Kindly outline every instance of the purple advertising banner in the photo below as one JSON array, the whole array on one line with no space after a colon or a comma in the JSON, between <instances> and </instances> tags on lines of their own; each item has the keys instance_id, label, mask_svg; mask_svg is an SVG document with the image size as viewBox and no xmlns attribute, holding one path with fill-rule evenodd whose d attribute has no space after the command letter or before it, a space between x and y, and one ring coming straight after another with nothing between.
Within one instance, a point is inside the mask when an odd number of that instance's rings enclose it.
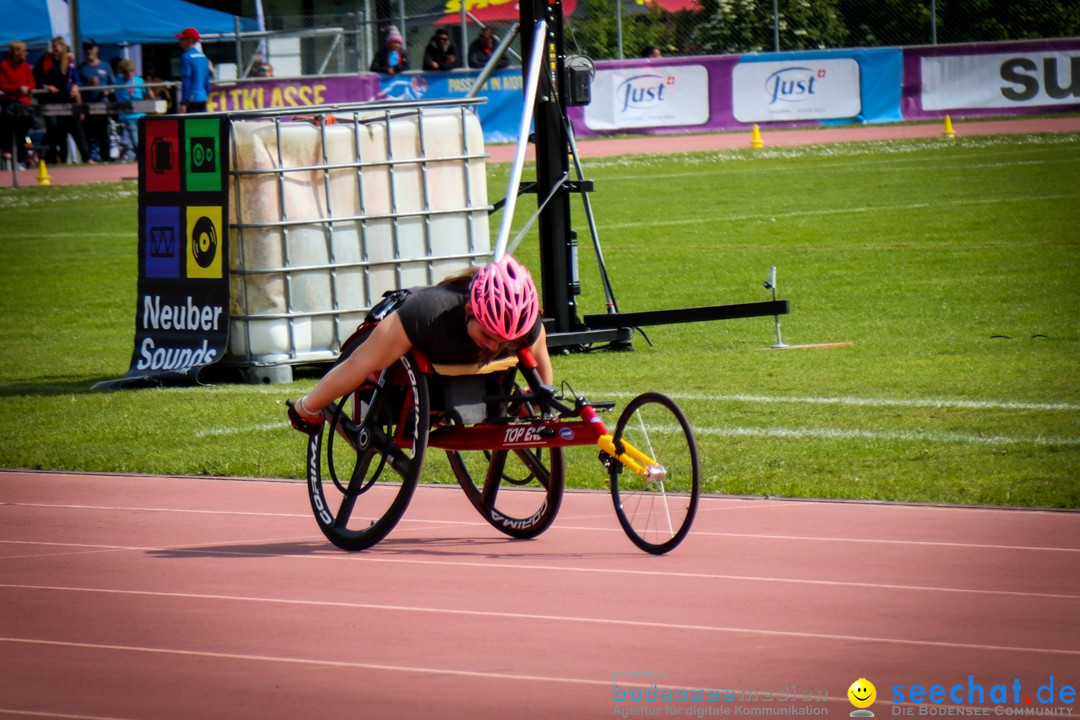
<instances>
[{"instance_id":1,"label":"purple advertising banner","mask_svg":"<svg viewBox=\"0 0 1080 720\"><path fill-rule=\"evenodd\" d=\"M208 112L229 112L245 110L258 110L330 104L364 102L373 100L378 96L380 87L380 75L361 74L295 78L289 79L245 80L214 84L208 97Z\"/></svg>"},{"instance_id":2,"label":"purple advertising banner","mask_svg":"<svg viewBox=\"0 0 1080 720\"><path fill-rule=\"evenodd\" d=\"M902 109L905 119L939 118L947 113L958 116L996 116L1028 113L1073 112L1080 108L1080 39L1004 43L915 47L904 50Z\"/></svg>"},{"instance_id":3,"label":"purple advertising banner","mask_svg":"<svg viewBox=\"0 0 1080 720\"><path fill-rule=\"evenodd\" d=\"M886 48L605 61L597 62L590 105L567 110L579 138L631 132L637 134L672 134L746 129L755 122L775 127L895 122L943 117L947 112L960 117L1077 111L1080 107L1080 39L908 48ZM312 78L245 80L214 85L209 98L209 111L224 112L372 101L381 98L435 100L464 96L477 71L455 71L442 73L409 72L397 78L367 73ZM480 94L489 101L478 110L487 143L515 142L523 98L519 67L498 71Z\"/></svg>"}]
</instances>

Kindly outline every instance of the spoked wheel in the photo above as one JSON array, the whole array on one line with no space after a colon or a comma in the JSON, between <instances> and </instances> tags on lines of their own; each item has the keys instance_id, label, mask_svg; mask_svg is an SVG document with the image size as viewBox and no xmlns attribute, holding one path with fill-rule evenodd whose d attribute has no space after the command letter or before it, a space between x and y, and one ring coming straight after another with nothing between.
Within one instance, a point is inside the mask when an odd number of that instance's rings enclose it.
<instances>
[{"instance_id":1,"label":"spoked wheel","mask_svg":"<svg viewBox=\"0 0 1080 720\"><path fill-rule=\"evenodd\" d=\"M619 521L628 536L640 548L653 554L663 554L675 548L687 535L695 515L699 497L699 465L697 448L689 423L681 409L667 396L656 393L645 393L634 398L622 412L613 435L614 445L621 450L625 441L659 463L652 477L640 476L614 459L609 464L612 496Z\"/></svg>"},{"instance_id":2,"label":"spoked wheel","mask_svg":"<svg viewBox=\"0 0 1080 720\"><path fill-rule=\"evenodd\" d=\"M411 359L407 355L386 371L388 380L384 389L364 388L342 398L333 409L320 434L311 437L307 452L308 487L311 504L321 530L332 543L342 549L353 551L369 548L384 538L400 520L410 500L420 475L427 445L430 420L428 390L425 377L412 366Z\"/></svg>"},{"instance_id":3,"label":"spoked wheel","mask_svg":"<svg viewBox=\"0 0 1080 720\"><path fill-rule=\"evenodd\" d=\"M488 453L447 451L449 462L466 495L483 517L493 526L507 535L521 539L536 537L550 526L560 508L565 482L565 472L562 448L540 449L500 450Z\"/></svg>"}]
</instances>

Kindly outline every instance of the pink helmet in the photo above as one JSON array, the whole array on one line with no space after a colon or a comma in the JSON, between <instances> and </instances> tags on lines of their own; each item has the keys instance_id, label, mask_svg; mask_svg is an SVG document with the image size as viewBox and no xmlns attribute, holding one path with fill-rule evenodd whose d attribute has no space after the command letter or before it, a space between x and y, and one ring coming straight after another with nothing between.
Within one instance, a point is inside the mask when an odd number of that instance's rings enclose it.
<instances>
[{"instance_id":1,"label":"pink helmet","mask_svg":"<svg viewBox=\"0 0 1080 720\"><path fill-rule=\"evenodd\" d=\"M507 254L499 260L479 270L470 284L470 302L473 314L482 327L495 336L507 341L517 339L530 331L535 323L539 313L538 293L529 271Z\"/></svg>"}]
</instances>

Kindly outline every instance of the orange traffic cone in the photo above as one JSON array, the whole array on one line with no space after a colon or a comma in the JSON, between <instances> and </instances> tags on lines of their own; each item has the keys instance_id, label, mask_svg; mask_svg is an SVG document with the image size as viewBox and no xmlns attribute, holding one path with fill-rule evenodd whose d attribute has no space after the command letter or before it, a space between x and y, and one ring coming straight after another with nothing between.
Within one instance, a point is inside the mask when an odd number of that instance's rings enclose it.
<instances>
[{"instance_id":1,"label":"orange traffic cone","mask_svg":"<svg viewBox=\"0 0 1080 720\"><path fill-rule=\"evenodd\" d=\"M759 127L757 124L753 124L751 143L752 148L763 148L763 143Z\"/></svg>"}]
</instances>

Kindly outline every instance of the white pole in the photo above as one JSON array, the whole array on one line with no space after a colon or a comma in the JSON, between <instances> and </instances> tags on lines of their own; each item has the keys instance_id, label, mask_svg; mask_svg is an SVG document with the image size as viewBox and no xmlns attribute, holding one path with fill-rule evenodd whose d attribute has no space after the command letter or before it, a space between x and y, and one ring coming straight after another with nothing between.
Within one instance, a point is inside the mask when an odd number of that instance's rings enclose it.
<instances>
[{"instance_id":1,"label":"white pole","mask_svg":"<svg viewBox=\"0 0 1080 720\"><path fill-rule=\"evenodd\" d=\"M493 259L497 261L505 254L514 213L521 177L536 98L540 74L544 71L543 55L547 34L546 30L547 22L541 19L536 26L528 64L529 74L526 84L523 107L515 155L507 190L507 202L503 209L503 215L496 243Z\"/></svg>"}]
</instances>

